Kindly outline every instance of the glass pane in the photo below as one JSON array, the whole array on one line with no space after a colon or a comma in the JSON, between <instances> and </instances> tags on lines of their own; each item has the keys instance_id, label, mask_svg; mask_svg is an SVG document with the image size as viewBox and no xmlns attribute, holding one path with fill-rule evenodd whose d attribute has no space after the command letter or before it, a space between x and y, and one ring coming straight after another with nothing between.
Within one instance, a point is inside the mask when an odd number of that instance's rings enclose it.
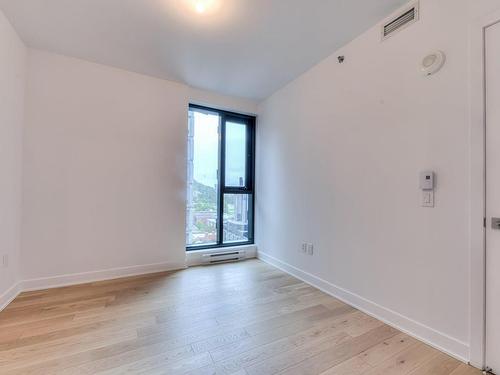
<instances>
[{"instance_id":1,"label":"glass pane","mask_svg":"<svg viewBox=\"0 0 500 375\"><path fill-rule=\"evenodd\" d=\"M226 164L225 169L225 185L231 187L244 187L246 184L246 152L247 154L246 146L247 142L246 137L246 124L242 123L226 122L226 138L225 161Z\"/></svg>"},{"instance_id":2,"label":"glass pane","mask_svg":"<svg viewBox=\"0 0 500 375\"><path fill-rule=\"evenodd\" d=\"M186 242L188 246L217 244L217 219L218 195L219 136L220 116L214 113L194 110L190 110L188 128L188 166Z\"/></svg>"},{"instance_id":3,"label":"glass pane","mask_svg":"<svg viewBox=\"0 0 500 375\"><path fill-rule=\"evenodd\" d=\"M246 194L224 194L223 234L223 243L244 242L249 241L249 219L251 214L252 202L252 195Z\"/></svg>"}]
</instances>

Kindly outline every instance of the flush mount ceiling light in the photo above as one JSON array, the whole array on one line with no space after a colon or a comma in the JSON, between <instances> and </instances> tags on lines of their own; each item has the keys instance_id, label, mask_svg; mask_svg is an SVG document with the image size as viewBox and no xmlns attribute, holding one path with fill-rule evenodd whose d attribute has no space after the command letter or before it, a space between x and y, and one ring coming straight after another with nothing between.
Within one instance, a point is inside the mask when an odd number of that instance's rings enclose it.
<instances>
[{"instance_id":1,"label":"flush mount ceiling light","mask_svg":"<svg viewBox=\"0 0 500 375\"><path fill-rule=\"evenodd\" d=\"M189 4L189 5L196 13L201 14L209 14L215 12L219 6L220 1L218 0L188 0Z\"/></svg>"}]
</instances>

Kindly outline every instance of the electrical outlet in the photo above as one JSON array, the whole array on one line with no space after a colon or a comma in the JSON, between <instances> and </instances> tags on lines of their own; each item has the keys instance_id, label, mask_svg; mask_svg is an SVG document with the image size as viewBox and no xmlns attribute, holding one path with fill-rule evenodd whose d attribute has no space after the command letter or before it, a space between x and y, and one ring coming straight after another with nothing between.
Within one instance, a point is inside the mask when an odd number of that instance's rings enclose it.
<instances>
[{"instance_id":1,"label":"electrical outlet","mask_svg":"<svg viewBox=\"0 0 500 375\"><path fill-rule=\"evenodd\" d=\"M5 253L2 257L2 263L3 267L8 267L9 261L7 253L6 255Z\"/></svg>"},{"instance_id":2,"label":"electrical outlet","mask_svg":"<svg viewBox=\"0 0 500 375\"><path fill-rule=\"evenodd\" d=\"M307 243L302 243L301 248L301 252L303 253L307 253Z\"/></svg>"},{"instance_id":3,"label":"electrical outlet","mask_svg":"<svg viewBox=\"0 0 500 375\"><path fill-rule=\"evenodd\" d=\"M312 256L314 253L314 248L313 244L307 244L307 253Z\"/></svg>"}]
</instances>

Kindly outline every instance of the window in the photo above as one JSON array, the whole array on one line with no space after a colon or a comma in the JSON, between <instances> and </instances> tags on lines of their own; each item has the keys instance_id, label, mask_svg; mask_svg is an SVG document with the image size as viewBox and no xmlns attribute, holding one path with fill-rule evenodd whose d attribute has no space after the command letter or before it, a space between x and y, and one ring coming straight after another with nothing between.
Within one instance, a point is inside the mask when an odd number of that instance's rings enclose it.
<instances>
[{"instance_id":1,"label":"window","mask_svg":"<svg viewBox=\"0 0 500 375\"><path fill-rule=\"evenodd\" d=\"M186 242L187 250L193 250L253 243L254 191L254 138L255 121L253 117L190 104L188 120L188 173L187 196Z\"/></svg>"}]
</instances>

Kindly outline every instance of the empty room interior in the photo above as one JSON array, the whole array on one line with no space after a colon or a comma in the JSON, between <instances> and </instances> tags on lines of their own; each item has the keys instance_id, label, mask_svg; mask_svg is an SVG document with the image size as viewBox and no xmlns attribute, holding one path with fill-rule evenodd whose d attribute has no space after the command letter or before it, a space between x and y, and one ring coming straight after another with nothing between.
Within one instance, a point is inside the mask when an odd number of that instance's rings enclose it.
<instances>
[{"instance_id":1,"label":"empty room interior","mask_svg":"<svg viewBox=\"0 0 500 375\"><path fill-rule=\"evenodd\" d=\"M500 375L500 0L0 0L0 375L158 374L173 375Z\"/></svg>"}]
</instances>

